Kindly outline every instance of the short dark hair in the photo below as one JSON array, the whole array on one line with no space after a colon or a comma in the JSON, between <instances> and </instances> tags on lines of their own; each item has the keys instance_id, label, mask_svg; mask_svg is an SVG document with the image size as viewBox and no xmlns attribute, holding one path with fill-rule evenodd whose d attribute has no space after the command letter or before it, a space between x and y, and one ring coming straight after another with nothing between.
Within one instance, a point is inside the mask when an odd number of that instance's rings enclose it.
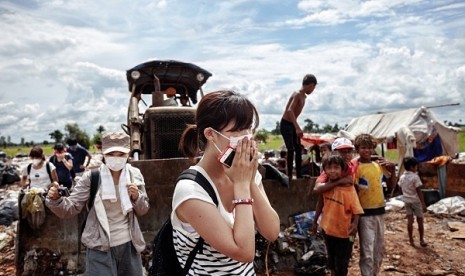
<instances>
[{"instance_id":1,"label":"short dark hair","mask_svg":"<svg viewBox=\"0 0 465 276\"><path fill-rule=\"evenodd\" d=\"M67 144L70 146L73 146L77 145L77 140L74 138L70 138L67 140Z\"/></svg>"},{"instance_id":2,"label":"short dark hair","mask_svg":"<svg viewBox=\"0 0 465 276\"><path fill-rule=\"evenodd\" d=\"M317 80L315 76L312 74L309 74L305 75L303 79L302 84L304 86L311 84L315 84L315 85L317 84Z\"/></svg>"},{"instance_id":3,"label":"short dark hair","mask_svg":"<svg viewBox=\"0 0 465 276\"><path fill-rule=\"evenodd\" d=\"M254 104L243 95L234 91L226 90L221 90L205 94L198 104L195 117L195 125L188 125L181 137L179 144L180 151L187 157L196 157L208 142L204 134L204 129L211 128L218 131L223 130L230 122L234 122L228 131L238 131L248 129L255 131L259 124L259 114Z\"/></svg>"},{"instance_id":4,"label":"short dark hair","mask_svg":"<svg viewBox=\"0 0 465 276\"><path fill-rule=\"evenodd\" d=\"M54 148L55 150L60 151L64 150L64 145L62 143L59 143L55 144Z\"/></svg>"},{"instance_id":5,"label":"short dark hair","mask_svg":"<svg viewBox=\"0 0 465 276\"><path fill-rule=\"evenodd\" d=\"M35 146L30 150L29 157L34 158L39 158L45 160L45 157L43 153L43 149L42 148L38 146Z\"/></svg>"},{"instance_id":6,"label":"short dark hair","mask_svg":"<svg viewBox=\"0 0 465 276\"><path fill-rule=\"evenodd\" d=\"M332 164L335 164L340 166L341 167L341 171L343 172L347 170L348 166L346 162L342 156L337 152L331 152L331 153L324 156L322 160L322 167L324 171L326 167Z\"/></svg>"},{"instance_id":7,"label":"short dark hair","mask_svg":"<svg viewBox=\"0 0 465 276\"><path fill-rule=\"evenodd\" d=\"M404 165L404 168L408 171L412 170L411 169L419 164L418 160L414 157L405 157L403 161Z\"/></svg>"}]
</instances>

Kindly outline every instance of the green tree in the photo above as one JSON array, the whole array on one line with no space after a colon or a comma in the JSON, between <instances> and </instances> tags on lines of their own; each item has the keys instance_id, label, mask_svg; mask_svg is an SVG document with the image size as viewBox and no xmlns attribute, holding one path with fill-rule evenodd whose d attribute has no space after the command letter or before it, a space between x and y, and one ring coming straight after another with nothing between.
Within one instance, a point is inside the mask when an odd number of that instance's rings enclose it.
<instances>
[{"instance_id":1,"label":"green tree","mask_svg":"<svg viewBox=\"0 0 465 276\"><path fill-rule=\"evenodd\" d=\"M339 124L337 123L333 126L332 131L333 133L337 133L341 128L337 125Z\"/></svg>"},{"instance_id":2,"label":"green tree","mask_svg":"<svg viewBox=\"0 0 465 276\"><path fill-rule=\"evenodd\" d=\"M322 133L327 133L332 132L333 128L334 127L328 124L325 124L321 130Z\"/></svg>"},{"instance_id":3,"label":"green tree","mask_svg":"<svg viewBox=\"0 0 465 276\"><path fill-rule=\"evenodd\" d=\"M106 130L101 124L96 130L98 133L99 134L101 135L105 130L106 132Z\"/></svg>"},{"instance_id":4,"label":"green tree","mask_svg":"<svg viewBox=\"0 0 465 276\"><path fill-rule=\"evenodd\" d=\"M103 132L107 131L106 130L101 124L96 130L97 132L98 133L94 135L92 139L92 144L94 144L98 141L101 141L101 137Z\"/></svg>"},{"instance_id":5,"label":"green tree","mask_svg":"<svg viewBox=\"0 0 465 276\"><path fill-rule=\"evenodd\" d=\"M86 148L89 148L90 144L90 139L88 134L84 131L80 129L77 123L69 123L65 125L65 131L67 132L65 136L66 140L70 139L71 138L75 138L79 144Z\"/></svg>"},{"instance_id":6,"label":"green tree","mask_svg":"<svg viewBox=\"0 0 465 276\"><path fill-rule=\"evenodd\" d=\"M303 129L304 132L313 133L318 133L320 132L319 125L315 123L310 119L304 119L305 125Z\"/></svg>"},{"instance_id":7,"label":"green tree","mask_svg":"<svg viewBox=\"0 0 465 276\"><path fill-rule=\"evenodd\" d=\"M278 121L277 120L275 130L274 128L271 132L271 134L276 135L280 135L280 122Z\"/></svg>"},{"instance_id":8,"label":"green tree","mask_svg":"<svg viewBox=\"0 0 465 276\"><path fill-rule=\"evenodd\" d=\"M5 136L1 136L0 139L0 143L5 149L7 146L7 144Z\"/></svg>"},{"instance_id":9,"label":"green tree","mask_svg":"<svg viewBox=\"0 0 465 276\"><path fill-rule=\"evenodd\" d=\"M265 129L260 129L262 130L258 130L254 136L256 140L262 142L262 143L266 143L268 139L270 132Z\"/></svg>"},{"instance_id":10,"label":"green tree","mask_svg":"<svg viewBox=\"0 0 465 276\"><path fill-rule=\"evenodd\" d=\"M49 133L51 139L55 140L55 143L59 143L63 141L62 140L64 136L64 134L59 130L54 130L53 132Z\"/></svg>"}]
</instances>

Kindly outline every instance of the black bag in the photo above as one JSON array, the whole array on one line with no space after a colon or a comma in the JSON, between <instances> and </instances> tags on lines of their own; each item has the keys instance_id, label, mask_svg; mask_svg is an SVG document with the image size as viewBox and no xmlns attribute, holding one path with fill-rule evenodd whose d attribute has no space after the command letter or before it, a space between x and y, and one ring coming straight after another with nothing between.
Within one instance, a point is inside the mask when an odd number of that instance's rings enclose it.
<instances>
[{"instance_id":1,"label":"black bag","mask_svg":"<svg viewBox=\"0 0 465 276\"><path fill-rule=\"evenodd\" d=\"M184 268L183 269L178 261L173 242L173 229L170 218L168 218L161 227L153 241L152 260L152 265L149 270L149 276L161 276L186 275L190 268L198 251L203 247L204 241L202 237L200 237L196 245L189 255ZM177 182L182 179L188 179L193 180L204 188L218 207L218 201L214 189L205 177L198 171L192 169L188 169L183 171L176 181Z\"/></svg>"},{"instance_id":2,"label":"black bag","mask_svg":"<svg viewBox=\"0 0 465 276\"><path fill-rule=\"evenodd\" d=\"M7 164L3 164L3 161L0 165L0 172L2 175L1 183L0 184L3 185L8 184L12 184L16 182L20 181L20 176L15 166Z\"/></svg>"}]
</instances>

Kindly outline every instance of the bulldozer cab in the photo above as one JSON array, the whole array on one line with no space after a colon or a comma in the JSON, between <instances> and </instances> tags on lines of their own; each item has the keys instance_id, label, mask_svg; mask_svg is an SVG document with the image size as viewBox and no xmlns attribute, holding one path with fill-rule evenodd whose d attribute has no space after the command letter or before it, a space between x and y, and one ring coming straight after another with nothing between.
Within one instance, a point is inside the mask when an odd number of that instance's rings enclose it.
<instances>
[{"instance_id":1,"label":"bulldozer cab","mask_svg":"<svg viewBox=\"0 0 465 276\"><path fill-rule=\"evenodd\" d=\"M198 101L198 92L203 93L201 88L212 74L204 69L193 64L170 60L166 61L160 61L156 60L143 63L129 69L126 73L130 95L127 120L127 124L121 126L131 136L131 156L133 160L163 159L181 157L178 148L179 139L187 124L194 124L195 108L193 107ZM145 112L141 113L139 107L139 102L142 101L147 105L143 99L142 95L151 95L151 102Z\"/></svg>"}]
</instances>

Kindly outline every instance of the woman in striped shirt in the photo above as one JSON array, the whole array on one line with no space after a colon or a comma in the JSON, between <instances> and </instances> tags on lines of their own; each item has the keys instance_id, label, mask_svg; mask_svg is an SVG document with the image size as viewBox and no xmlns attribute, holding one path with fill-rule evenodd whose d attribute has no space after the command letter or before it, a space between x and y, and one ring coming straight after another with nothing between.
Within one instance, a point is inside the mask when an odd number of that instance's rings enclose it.
<instances>
[{"instance_id":1,"label":"woman in striped shirt","mask_svg":"<svg viewBox=\"0 0 465 276\"><path fill-rule=\"evenodd\" d=\"M199 156L199 152L203 150L203 156L197 165L191 167L203 175L213 187L219 202L217 207L206 191L196 181L184 179L177 182L172 203L173 211L171 215L175 248L179 262L184 267L189 254L196 244L200 236L205 240L203 248L197 253L187 275L255 275L253 264L255 252L255 229L268 240L273 241L277 239L279 232L279 217L270 204L261 182L261 176L258 172L258 150L251 134L259 124L258 112L251 102L243 96L233 91L217 91L205 95L199 103L196 113L196 125L188 126L181 137L180 148L185 155L192 158ZM235 151L231 164L224 164L227 159L221 153Z\"/></svg>"}]
</instances>

